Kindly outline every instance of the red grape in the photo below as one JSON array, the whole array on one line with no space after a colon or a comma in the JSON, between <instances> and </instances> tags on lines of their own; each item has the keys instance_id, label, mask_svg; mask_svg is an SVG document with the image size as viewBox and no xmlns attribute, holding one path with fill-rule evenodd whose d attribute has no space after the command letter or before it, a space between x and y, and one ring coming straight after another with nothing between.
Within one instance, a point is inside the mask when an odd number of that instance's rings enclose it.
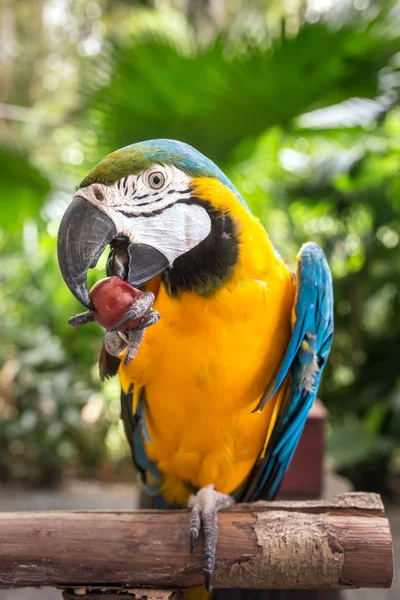
<instances>
[{"instance_id":1,"label":"red grape","mask_svg":"<svg viewBox=\"0 0 400 600\"><path fill-rule=\"evenodd\" d=\"M91 289L89 293L89 297L95 309L93 316L95 320L106 329L112 328L116 323L122 319L127 309L133 305L143 292L135 288L116 275L99 281ZM123 326L124 330L130 329L136 325L141 321L142 317L131 321Z\"/></svg>"}]
</instances>

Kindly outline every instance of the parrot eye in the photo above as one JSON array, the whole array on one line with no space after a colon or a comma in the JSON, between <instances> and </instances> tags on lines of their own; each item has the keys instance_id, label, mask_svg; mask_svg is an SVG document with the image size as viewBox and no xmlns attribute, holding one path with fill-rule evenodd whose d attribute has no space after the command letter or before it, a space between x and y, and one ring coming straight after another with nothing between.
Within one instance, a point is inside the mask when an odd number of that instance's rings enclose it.
<instances>
[{"instance_id":1,"label":"parrot eye","mask_svg":"<svg viewBox=\"0 0 400 600\"><path fill-rule=\"evenodd\" d=\"M164 186L166 179L165 174L160 171L157 171L150 173L147 178L147 182L149 186L153 189L157 190L162 188Z\"/></svg>"}]
</instances>

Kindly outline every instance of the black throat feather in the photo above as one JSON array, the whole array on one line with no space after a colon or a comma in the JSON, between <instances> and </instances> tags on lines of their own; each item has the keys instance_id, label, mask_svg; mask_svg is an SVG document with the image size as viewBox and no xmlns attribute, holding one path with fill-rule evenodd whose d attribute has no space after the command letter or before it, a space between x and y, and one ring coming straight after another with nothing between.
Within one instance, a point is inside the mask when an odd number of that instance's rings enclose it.
<instances>
[{"instance_id":1,"label":"black throat feather","mask_svg":"<svg viewBox=\"0 0 400 600\"><path fill-rule=\"evenodd\" d=\"M176 259L173 264L162 276L162 281L168 293L172 296L177 296L182 292L194 292L200 295L211 295L230 277L237 262L239 254L239 242L235 224L229 215L213 207L211 203L193 196L188 200L182 200L182 202L199 205L206 209L211 219L211 230L208 236L194 248Z\"/></svg>"}]
</instances>

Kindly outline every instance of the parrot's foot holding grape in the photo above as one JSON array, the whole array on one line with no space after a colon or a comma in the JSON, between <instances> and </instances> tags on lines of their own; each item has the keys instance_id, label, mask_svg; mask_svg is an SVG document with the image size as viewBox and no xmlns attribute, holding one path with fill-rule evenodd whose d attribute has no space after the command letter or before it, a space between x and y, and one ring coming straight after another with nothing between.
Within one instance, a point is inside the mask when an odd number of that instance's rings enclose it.
<instances>
[{"instance_id":1,"label":"parrot's foot holding grape","mask_svg":"<svg viewBox=\"0 0 400 600\"><path fill-rule=\"evenodd\" d=\"M151 312L136 328L126 331L107 331L105 337L104 342L106 350L111 356L119 357L122 352L126 350L124 358L124 364L127 365L136 357L142 341L144 337L145 329L159 320L160 316L156 311L151 310Z\"/></svg>"},{"instance_id":2,"label":"parrot's foot holding grape","mask_svg":"<svg viewBox=\"0 0 400 600\"><path fill-rule=\"evenodd\" d=\"M134 304L126 309L122 317L107 330L111 332L133 329L143 329L159 320L159 315L156 311L152 310L152 305L155 299L154 293L149 292L144 292L135 300Z\"/></svg>"},{"instance_id":3,"label":"parrot's foot holding grape","mask_svg":"<svg viewBox=\"0 0 400 600\"><path fill-rule=\"evenodd\" d=\"M118 357L125 350L124 365L129 364L136 356L144 336L145 329L154 324L160 319L160 314L151 308L156 297L150 292L143 292L135 288L117 276L111 276L97 283L89 293L89 298L92 303L93 309L73 316L68 322L72 326L80 326L90 322L96 321L106 329L105 342L106 351L112 356Z\"/></svg>"},{"instance_id":4,"label":"parrot's foot holding grape","mask_svg":"<svg viewBox=\"0 0 400 600\"><path fill-rule=\"evenodd\" d=\"M218 519L217 514L219 510L227 508L234 504L234 499L228 494L224 494L215 490L214 485L209 485L200 489L196 495L190 495L188 502L188 506L191 510L190 525L190 543L191 553L193 553L195 548L195 543L201 530L203 533L203 568L206 589L210 592L212 574L215 566L216 548L218 537Z\"/></svg>"},{"instance_id":5,"label":"parrot's foot holding grape","mask_svg":"<svg viewBox=\"0 0 400 600\"><path fill-rule=\"evenodd\" d=\"M119 357L122 352L126 350L124 360L124 364L129 364L129 362L135 358L138 352L139 348L144 336L144 329L137 329L139 330L123 331L108 331L105 336L104 341L106 351L112 356Z\"/></svg>"}]
</instances>

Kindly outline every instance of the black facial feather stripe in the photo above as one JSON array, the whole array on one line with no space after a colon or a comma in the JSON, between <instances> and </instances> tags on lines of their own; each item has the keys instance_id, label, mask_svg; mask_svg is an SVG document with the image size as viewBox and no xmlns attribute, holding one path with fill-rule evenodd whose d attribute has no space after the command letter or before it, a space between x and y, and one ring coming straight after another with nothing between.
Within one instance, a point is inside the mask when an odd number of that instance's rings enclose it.
<instances>
[{"instance_id":1,"label":"black facial feather stripe","mask_svg":"<svg viewBox=\"0 0 400 600\"><path fill-rule=\"evenodd\" d=\"M185 190L171 190L167 191L167 194L170 195L175 193L183 195L187 194L191 192L191 188L189 188ZM159 195L159 192L154 192L153 194L149 194L151 193L141 195L134 198L134 201L141 200L150 196L155 196ZM132 206L143 206L157 202L158 202L164 198L162 197L158 200L152 201L144 203L135 204Z\"/></svg>"},{"instance_id":2,"label":"black facial feather stripe","mask_svg":"<svg viewBox=\"0 0 400 600\"><path fill-rule=\"evenodd\" d=\"M148 205L155 204L164 198L160 198L159 200L156 200L148 202L139 203L134 205L136 207L146 206Z\"/></svg>"},{"instance_id":3,"label":"black facial feather stripe","mask_svg":"<svg viewBox=\"0 0 400 600\"><path fill-rule=\"evenodd\" d=\"M196 204L202 206L210 216L211 222L211 230L208 236L194 248L176 259L171 267L163 273L162 280L169 294L176 297L182 292L195 292L201 295L211 295L230 277L239 257L239 242L235 224L231 217L212 206L210 202L204 201L196 197L190 197L178 201L178 203Z\"/></svg>"},{"instance_id":4,"label":"black facial feather stripe","mask_svg":"<svg viewBox=\"0 0 400 600\"><path fill-rule=\"evenodd\" d=\"M131 212L128 210L124 210L118 209L118 212L123 215L130 218L134 218L142 216L146 217L150 217L160 213L174 205L176 202L172 202L158 209L156 208L150 211ZM165 198L160 198L159 200L152 202L140 204L131 207L135 208L139 206L145 206L152 205L156 207L157 204ZM185 200L190 201L190 198L177 201L176 203L183 203Z\"/></svg>"}]
</instances>

